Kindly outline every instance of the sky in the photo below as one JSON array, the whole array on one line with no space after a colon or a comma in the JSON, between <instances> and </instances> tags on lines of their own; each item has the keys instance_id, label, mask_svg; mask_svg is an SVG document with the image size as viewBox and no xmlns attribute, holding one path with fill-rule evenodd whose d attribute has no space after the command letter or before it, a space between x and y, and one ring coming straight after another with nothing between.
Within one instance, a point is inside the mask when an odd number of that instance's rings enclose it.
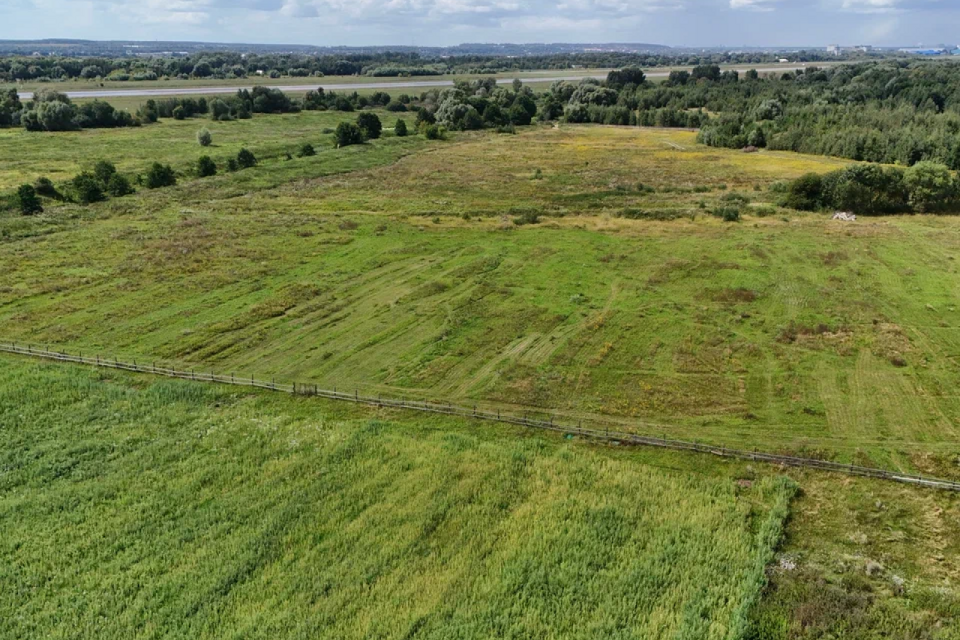
<instances>
[{"instance_id":1,"label":"sky","mask_svg":"<svg viewBox=\"0 0 960 640\"><path fill-rule=\"evenodd\" d=\"M104 40L171 40L322 45L399 45L444 46L470 42L640 42L681 46L823 46L829 44L915 45L960 44L960 0L578 0L522 2L511 0L0 0L0 39L78 38Z\"/></svg>"}]
</instances>

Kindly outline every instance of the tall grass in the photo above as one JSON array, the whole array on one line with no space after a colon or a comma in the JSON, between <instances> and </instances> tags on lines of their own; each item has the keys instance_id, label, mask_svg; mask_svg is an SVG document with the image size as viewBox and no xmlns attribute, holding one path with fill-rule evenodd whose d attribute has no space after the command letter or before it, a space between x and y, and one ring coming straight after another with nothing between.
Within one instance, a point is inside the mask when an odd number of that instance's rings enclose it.
<instances>
[{"instance_id":1,"label":"tall grass","mask_svg":"<svg viewBox=\"0 0 960 640\"><path fill-rule=\"evenodd\" d=\"M680 473L643 464L627 452L596 450L552 438L524 437L506 428L482 428L451 420L373 419L361 409L174 381L148 382L119 373L28 363L3 357L0 376L0 637L99 638L191 637L482 638L728 638L738 630L739 611L757 595L756 566L768 555L775 523L753 531L751 522L784 518L780 490L762 483L748 490L724 476Z\"/></svg>"}]
</instances>

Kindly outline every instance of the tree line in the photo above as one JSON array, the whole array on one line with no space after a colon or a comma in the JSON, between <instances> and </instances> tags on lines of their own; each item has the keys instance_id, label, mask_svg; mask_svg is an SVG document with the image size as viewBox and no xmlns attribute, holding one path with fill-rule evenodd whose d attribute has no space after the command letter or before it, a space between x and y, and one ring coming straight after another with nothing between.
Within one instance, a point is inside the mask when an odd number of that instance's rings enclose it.
<instances>
[{"instance_id":1,"label":"tree line","mask_svg":"<svg viewBox=\"0 0 960 640\"><path fill-rule=\"evenodd\" d=\"M82 79L123 82L198 78L231 79L262 75L269 77L320 77L328 75L360 75L373 77L460 74L485 74L502 72L583 68L690 66L709 64L764 64L777 62L781 54L758 52L722 52L695 54L666 52L658 53L598 52L586 53L564 53L516 56L480 55L433 56L406 51L359 54L255 54L225 51L221 52L203 52L182 56L107 57L13 56L0 57L0 82L32 81L47 82ZM801 51L790 56L796 62L811 62L838 59L821 51Z\"/></svg>"},{"instance_id":2,"label":"tree line","mask_svg":"<svg viewBox=\"0 0 960 640\"><path fill-rule=\"evenodd\" d=\"M796 209L810 211L825 210L841 210L860 214L931 213L957 210L960 206L960 184L955 173L940 163L922 161L906 168L865 163L855 165L823 175L810 173L789 182L781 190L780 205Z\"/></svg>"}]
</instances>

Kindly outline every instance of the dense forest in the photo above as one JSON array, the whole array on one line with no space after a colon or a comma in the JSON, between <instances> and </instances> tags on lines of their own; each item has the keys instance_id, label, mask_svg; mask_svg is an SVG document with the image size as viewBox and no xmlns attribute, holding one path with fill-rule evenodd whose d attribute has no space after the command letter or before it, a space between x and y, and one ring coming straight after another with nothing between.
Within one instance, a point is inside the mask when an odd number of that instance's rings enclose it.
<instances>
[{"instance_id":1,"label":"dense forest","mask_svg":"<svg viewBox=\"0 0 960 640\"><path fill-rule=\"evenodd\" d=\"M812 67L801 73L786 73L779 77L727 84L713 83L692 86L664 87L661 96L668 104L702 109L721 114L701 129L700 140L708 145L738 148L749 145L807 153L831 155L866 161L910 165L926 160L941 162L956 170L960 167L960 63L909 61L898 60L819 69Z\"/></svg>"},{"instance_id":2,"label":"dense forest","mask_svg":"<svg viewBox=\"0 0 960 640\"><path fill-rule=\"evenodd\" d=\"M0 58L0 82L30 81L53 82L74 79L116 81L203 78L228 79L259 75L271 77L320 77L328 75L360 75L374 77L388 77L457 74L481 74L516 71L567 69L582 67L598 68L684 66L707 64L760 64L776 62L780 54L762 52L685 54L671 53L630 53L611 51L607 52L512 56L470 55L444 56L423 56L415 52L390 52L340 55L276 54L244 54L236 52L207 52L175 57L105 57L9 56ZM792 61L807 62L838 59L821 52L805 51L790 55Z\"/></svg>"}]
</instances>

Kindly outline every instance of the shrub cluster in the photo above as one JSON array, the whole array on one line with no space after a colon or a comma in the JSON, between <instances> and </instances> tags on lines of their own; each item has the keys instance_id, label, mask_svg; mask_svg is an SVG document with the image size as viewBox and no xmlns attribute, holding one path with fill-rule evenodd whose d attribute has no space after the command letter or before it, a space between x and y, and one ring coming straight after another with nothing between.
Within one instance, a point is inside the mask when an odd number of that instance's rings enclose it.
<instances>
[{"instance_id":1,"label":"shrub cluster","mask_svg":"<svg viewBox=\"0 0 960 640\"><path fill-rule=\"evenodd\" d=\"M16 90L10 90L0 103L0 126L5 125L9 126L19 124L29 131L67 131L85 128L106 128L138 126L141 121L125 111L117 110L107 102L96 100L79 105L74 104L65 94L53 91L38 91L33 100L23 105L16 96Z\"/></svg>"},{"instance_id":2,"label":"shrub cluster","mask_svg":"<svg viewBox=\"0 0 960 640\"><path fill-rule=\"evenodd\" d=\"M872 164L858 164L823 175L806 174L788 183L780 198L780 205L796 209L810 211L827 209L848 211L860 214L885 214L911 212L931 212L954 211L960 209L960 182L955 174L944 165L924 161L907 168L888 167Z\"/></svg>"}]
</instances>

